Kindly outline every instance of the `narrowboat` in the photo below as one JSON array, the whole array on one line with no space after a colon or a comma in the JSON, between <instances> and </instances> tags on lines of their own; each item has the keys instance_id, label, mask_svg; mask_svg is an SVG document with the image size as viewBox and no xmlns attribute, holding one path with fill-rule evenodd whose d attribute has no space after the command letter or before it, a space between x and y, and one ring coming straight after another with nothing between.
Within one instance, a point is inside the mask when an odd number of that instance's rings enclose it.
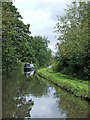
<instances>
[{"instance_id":1,"label":"narrowboat","mask_svg":"<svg viewBox=\"0 0 90 120\"><path fill-rule=\"evenodd\" d=\"M33 70L34 70L34 64L30 63L32 64L28 63L25 63L24 67L24 71Z\"/></svg>"}]
</instances>

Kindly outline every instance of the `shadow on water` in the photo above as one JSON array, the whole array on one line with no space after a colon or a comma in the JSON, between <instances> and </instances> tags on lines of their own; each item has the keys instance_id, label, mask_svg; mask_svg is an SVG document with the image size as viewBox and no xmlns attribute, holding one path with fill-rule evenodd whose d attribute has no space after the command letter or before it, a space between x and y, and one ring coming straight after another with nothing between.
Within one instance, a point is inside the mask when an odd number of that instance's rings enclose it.
<instances>
[{"instance_id":1,"label":"shadow on water","mask_svg":"<svg viewBox=\"0 0 90 120\"><path fill-rule=\"evenodd\" d=\"M24 74L22 74L18 71L13 71L13 72L6 75L3 75L3 83L2 87L3 87L2 91L3 91L2 101L3 101L2 105L3 111L2 109L2 114L3 118L87 118L88 116L88 104L90 104L86 101L76 97L59 88L47 81L41 78L35 74L34 73L33 71L25 71ZM31 74L33 73L34 75Z\"/></svg>"}]
</instances>

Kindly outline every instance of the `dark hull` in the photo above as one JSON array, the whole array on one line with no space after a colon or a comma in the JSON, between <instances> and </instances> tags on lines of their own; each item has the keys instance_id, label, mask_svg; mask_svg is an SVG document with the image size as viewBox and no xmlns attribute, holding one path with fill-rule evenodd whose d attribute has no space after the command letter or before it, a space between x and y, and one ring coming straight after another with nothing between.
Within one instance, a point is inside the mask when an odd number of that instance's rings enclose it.
<instances>
[{"instance_id":1,"label":"dark hull","mask_svg":"<svg viewBox=\"0 0 90 120\"><path fill-rule=\"evenodd\" d=\"M25 73L26 72L35 70L34 69L33 67L31 68L26 68L28 67L24 68Z\"/></svg>"}]
</instances>

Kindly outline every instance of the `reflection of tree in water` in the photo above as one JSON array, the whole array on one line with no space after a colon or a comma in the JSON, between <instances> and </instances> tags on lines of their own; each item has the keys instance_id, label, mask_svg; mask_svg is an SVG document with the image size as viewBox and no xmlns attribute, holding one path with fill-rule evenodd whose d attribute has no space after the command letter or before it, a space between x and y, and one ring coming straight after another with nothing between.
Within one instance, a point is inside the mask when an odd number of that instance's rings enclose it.
<instances>
[{"instance_id":1,"label":"reflection of tree in water","mask_svg":"<svg viewBox=\"0 0 90 120\"><path fill-rule=\"evenodd\" d=\"M19 90L18 88L19 93L17 93L17 91L14 86L13 85L13 90L12 88L8 88L9 86L6 88L6 93L4 93L3 98L3 118L10 118L14 117L15 118L19 118L30 117L30 113L31 109L34 104L34 102L32 100L31 98L29 101L26 101L26 99L23 95L22 97L22 94ZM16 96L14 95L17 94ZM14 91L16 90L16 92Z\"/></svg>"},{"instance_id":2,"label":"reflection of tree in water","mask_svg":"<svg viewBox=\"0 0 90 120\"><path fill-rule=\"evenodd\" d=\"M89 103L87 101L83 100L80 98L78 98L68 93L67 92L56 88L57 92L55 93L55 97L59 98L61 99L58 99L57 103L58 101L58 106L61 110L62 107L62 113L66 112L67 114L67 118L87 118L88 116L88 105Z\"/></svg>"},{"instance_id":3,"label":"reflection of tree in water","mask_svg":"<svg viewBox=\"0 0 90 120\"><path fill-rule=\"evenodd\" d=\"M39 79L36 75L32 77L29 81L27 80L28 87L27 91L27 95L29 93L33 95L34 96L39 96L46 95L48 91L48 87L47 84L42 81L40 77Z\"/></svg>"},{"instance_id":4,"label":"reflection of tree in water","mask_svg":"<svg viewBox=\"0 0 90 120\"><path fill-rule=\"evenodd\" d=\"M55 88L56 92L54 94L56 99L57 98L58 98L57 103L58 103L58 107L62 113L62 114L67 113L67 118L87 118L88 116L88 105L90 105L87 101L80 99L82 98L76 97L73 95L69 93L62 89L61 89L54 84L52 84L52 83L48 81L49 85L53 86ZM47 82L46 80L42 79L43 83L43 84ZM61 110L62 108L62 112Z\"/></svg>"},{"instance_id":5,"label":"reflection of tree in water","mask_svg":"<svg viewBox=\"0 0 90 120\"><path fill-rule=\"evenodd\" d=\"M29 101L26 101L26 98L22 96L20 97L19 97L12 99L14 98L10 98L8 99L7 97L7 99L3 101L3 118L12 118L10 117L19 118L30 117L30 113L31 109L34 104L34 103L31 98Z\"/></svg>"},{"instance_id":6,"label":"reflection of tree in water","mask_svg":"<svg viewBox=\"0 0 90 120\"><path fill-rule=\"evenodd\" d=\"M46 83L42 82L42 80L38 79L35 75L35 77L33 76L32 78L28 78L23 75L22 76L19 72L18 74L16 73L11 73L11 75L4 77L3 75L3 90L2 88L3 94L3 99L2 97L3 101L2 107L3 109L2 114L3 118L10 118L14 117L15 118L19 118L30 117L30 113L31 109L34 104L34 101L30 98L29 102L28 100L27 102L25 96L31 94L35 96L39 96L46 95L48 90L47 87Z\"/></svg>"},{"instance_id":7,"label":"reflection of tree in water","mask_svg":"<svg viewBox=\"0 0 90 120\"><path fill-rule=\"evenodd\" d=\"M17 118L20 117L18 118L30 117L30 112L32 108L32 107L34 104L34 103L31 98L29 101L26 101L26 98L22 96L21 97L15 98L14 97L14 101L16 105L16 110L14 114L13 113L13 117Z\"/></svg>"},{"instance_id":8,"label":"reflection of tree in water","mask_svg":"<svg viewBox=\"0 0 90 120\"><path fill-rule=\"evenodd\" d=\"M10 118L14 117L15 118L19 118L30 117L30 113L31 109L34 104L34 103L31 99L28 101L27 102L25 96L24 98L25 92L26 90L27 92L28 85L26 88L25 79L23 75L21 78L21 76L17 74L15 78L13 73L13 78L12 75L8 76L5 80L5 77L3 77L3 87L2 92L3 90L3 94L2 101L3 99L2 109L3 107L2 113L2 117L5 118ZM22 89L23 89L24 93L22 93ZM21 88L22 86L23 88Z\"/></svg>"}]
</instances>

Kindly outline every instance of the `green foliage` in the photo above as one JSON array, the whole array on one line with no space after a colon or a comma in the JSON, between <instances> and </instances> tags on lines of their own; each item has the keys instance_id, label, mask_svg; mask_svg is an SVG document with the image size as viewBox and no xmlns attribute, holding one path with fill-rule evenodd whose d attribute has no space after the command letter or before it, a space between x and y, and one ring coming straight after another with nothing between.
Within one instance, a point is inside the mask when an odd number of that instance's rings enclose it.
<instances>
[{"instance_id":1,"label":"green foliage","mask_svg":"<svg viewBox=\"0 0 90 120\"><path fill-rule=\"evenodd\" d=\"M55 63L57 62L55 62L52 66L53 70L56 72L60 71L61 67L60 69L60 62Z\"/></svg>"},{"instance_id":2,"label":"green foliage","mask_svg":"<svg viewBox=\"0 0 90 120\"><path fill-rule=\"evenodd\" d=\"M66 15L61 17L59 15L58 18L58 23L56 24L55 31L58 35L59 34L58 40L60 41L60 44L58 44L58 52L59 60L58 60L60 64L59 65L60 71L67 74L74 76L77 76L78 78L85 79L89 79L89 68L90 64L89 55L89 38L88 34L89 32L88 21L89 17L88 12L89 8L88 7L88 3L84 2L82 3L72 3L71 6L70 4L66 10Z\"/></svg>"},{"instance_id":3,"label":"green foliage","mask_svg":"<svg viewBox=\"0 0 90 120\"><path fill-rule=\"evenodd\" d=\"M78 96L88 99L86 98L90 99L89 95L88 94L88 82L87 84L84 80L84 82L81 80L66 78L68 77L62 74L53 72L52 70L48 68L43 68L45 69L41 69L36 72L42 77L47 78L45 79L49 80L58 86L63 88L72 93L76 96Z\"/></svg>"},{"instance_id":4,"label":"green foliage","mask_svg":"<svg viewBox=\"0 0 90 120\"><path fill-rule=\"evenodd\" d=\"M7 3L2 3L2 40L3 38L2 45L2 57L3 55L2 61L3 71L11 71L9 70L15 69L20 66L20 63L17 62L29 62L29 64L32 60L33 64L34 62L35 68L41 67L43 66L48 65L49 61L51 57L51 51L52 50L48 49L48 44L49 42L46 37L42 38L41 36L34 37L30 36L31 32L29 30L30 25L29 24L25 25L22 21L22 17L13 4L14 3L9 2Z\"/></svg>"},{"instance_id":5,"label":"green foliage","mask_svg":"<svg viewBox=\"0 0 90 120\"><path fill-rule=\"evenodd\" d=\"M46 66L50 64L51 57L52 55L51 56L51 51L48 47L48 43L51 41L48 41L48 39L46 37L36 36L34 37L33 38L33 39L30 44L31 44L32 49L35 51L35 57L36 57L40 67L42 67Z\"/></svg>"},{"instance_id":6,"label":"green foliage","mask_svg":"<svg viewBox=\"0 0 90 120\"><path fill-rule=\"evenodd\" d=\"M28 34L30 33L29 30L29 25L24 25L24 23L19 19L22 19L21 15L18 13L16 8L11 4L13 3L2 3L2 8L3 6L2 11L2 40L3 38L2 45L2 52L3 50L2 54L3 58L2 59L3 66L3 70L6 70L7 71L12 69L16 67L17 65L18 60L22 59L22 57L24 58L26 54L24 53L28 53L26 51L27 45L26 45Z\"/></svg>"}]
</instances>

